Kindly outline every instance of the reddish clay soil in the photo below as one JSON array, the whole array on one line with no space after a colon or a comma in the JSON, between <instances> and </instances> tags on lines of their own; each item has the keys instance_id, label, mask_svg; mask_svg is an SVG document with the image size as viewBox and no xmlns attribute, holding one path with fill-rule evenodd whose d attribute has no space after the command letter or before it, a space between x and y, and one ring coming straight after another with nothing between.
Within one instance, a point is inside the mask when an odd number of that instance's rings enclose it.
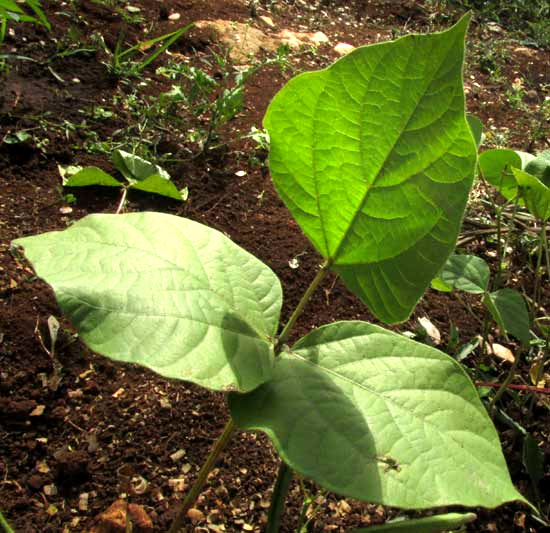
<instances>
[{"instance_id":1,"label":"reddish clay soil","mask_svg":"<svg viewBox=\"0 0 550 533\"><path fill-rule=\"evenodd\" d=\"M168 529L175 505L191 485L200 466L228 418L224 396L184 383L163 379L140 367L113 363L92 353L73 337L70 325L62 319L51 290L35 278L27 263L9 253L9 242L16 237L62 228L91 212L114 212L118 195L102 189L74 191L77 203L68 207L61 190L57 164L93 164L112 171L107 158L74 147L82 144L82 132L63 129L63 122L80 123L84 118L78 109L89 110L133 89L110 75L97 52L77 54L47 62L69 30L85 36L100 30L108 46L114 47L122 28L121 15L98 3L82 0L73 7L57 2L43 2L54 31L20 26L2 47L38 61L10 60L9 69L0 76L0 138L24 128L39 128L41 116L57 127L39 129L42 146L35 139L0 146L0 455L0 508L17 532L88 531L99 514L125 493L131 503L142 505L159 532ZM245 109L221 133L222 148L197 158L178 148L175 132L168 131L163 142L175 148L179 160L165 165L178 187L189 186L189 200L184 204L145 195L131 194L128 211L156 210L185 216L228 233L234 241L268 264L282 280L285 296L282 324L313 277L320 260L274 192L266 165L250 162L249 153L265 158L250 139L239 139L239 134L259 126L269 100L292 74L272 66L253 75L246 88ZM550 85L550 52L511 42L500 82L479 66L475 49L494 36L474 22L466 76L468 108L499 132L508 130L507 146L538 151L549 148L548 122L538 110ZM425 31L456 21L459 13L434 12L429 3L325 2L326 6L290 1L276 3L277 9L258 8L258 13L271 16L277 28L325 32L332 42L316 50L290 54L295 71L324 67L337 56L331 47L339 40L358 45L390 39L396 32ZM237 433L221 458L196 506L198 512L186 531L262 531L279 460L263 434ZM177 26L203 19L225 19L260 25L245 0L135 0L146 22L126 27L127 43L135 42L144 24L154 25L154 36L176 28L168 15L181 13ZM345 531L382 522L395 511L325 493L306 480L305 486L318 501L308 531ZM316 326L342 319L374 320L365 307L332 276L314 296L295 330L296 338ZM417 317L428 316L441 332L445 349L452 322L464 343L479 333L479 325L454 296L429 291L409 321L397 329L415 329ZM513 404L507 413L527 426L546 455L544 478L539 487L544 509L550 504L549 442L550 420L547 403L535 398L533 418L525 418L525 411ZM544 531L523 506L511 504L493 511L481 510L471 531ZM521 444L505 426L498 426L514 483L530 498L534 493L521 459ZM62 333L56 350L61 375L57 386L48 381L55 371L53 361L40 344L40 335L48 342L46 322L51 314L61 319ZM195 29L171 49L194 60L218 45ZM297 482L291 490L282 531L296 531L303 493ZM508 104L504 90L520 75L529 90L525 112ZM101 139L130 121L122 109L114 118L91 124ZM490 261L493 244L475 237L467 246ZM163 57L144 73L153 80L149 91L166 90L166 81L154 74ZM487 360L487 379L501 380L508 367ZM481 363L472 356L463 362L473 369ZM291 259L298 258L299 268L289 268ZM535 139L531 132L536 126L543 131ZM474 298L473 309L483 312ZM173 453L184 450L175 461Z\"/></svg>"}]
</instances>

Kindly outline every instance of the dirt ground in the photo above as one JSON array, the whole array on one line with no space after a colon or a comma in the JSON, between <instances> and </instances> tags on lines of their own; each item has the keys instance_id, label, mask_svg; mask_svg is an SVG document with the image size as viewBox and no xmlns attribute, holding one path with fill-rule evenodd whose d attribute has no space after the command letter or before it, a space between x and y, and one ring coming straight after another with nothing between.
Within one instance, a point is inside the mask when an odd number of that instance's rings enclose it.
<instances>
[{"instance_id":1,"label":"dirt ground","mask_svg":"<svg viewBox=\"0 0 550 533\"><path fill-rule=\"evenodd\" d=\"M124 25L118 12L95 1L43 2L54 29L18 26L1 48L36 61L11 60L0 77L0 139L24 129L33 137L17 144L0 144L0 508L17 532L89 531L99 514L125 493L131 503L141 504L159 532L168 528L175 504L191 485L200 466L228 418L224 396L185 383L165 380L140 367L117 364L94 354L74 338L69 324L61 316L50 288L35 279L28 265L8 252L13 238L61 228L91 212L114 212L119 194L100 188L75 191L76 203L66 203L57 164L96 165L113 172L107 156L84 150L86 130L76 126L95 109L108 107L114 96L127 96L136 88L112 76L97 51L54 57L60 42L72 33L84 37L100 31L107 45L114 48ZM127 210L156 210L185 216L221 230L272 268L282 280L285 296L282 324L312 278L321 259L301 233L273 189L263 153L247 135L252 126L261 128L261 119L272 96L296 72L327 66L338 54L332 49L338 41L361 46L413 31L429 31L450 25L461 13L447 10L436 2L289 2L259 3L255 9L241 0L138 0L132 3L144 21L127 25L126 42L135 44L146 26L157 36L194 21L222 19L245 23L273 33L284 29L326 33L330 42L289 53L292 67L283 71L275 65L260 69L246 84L244 110L222 129L218 146L206 155L189 155L175 131L167 130L156 148L177 154L166 166L177 186L189 188L189 200L183 203L131 192ZM540 111L550 87L550 52L508 36L501 27L488 27L475 21L470 29L466 77L467 107L482 119L493 139L506 136L506 145L532 152L550 148L548 117ZM265 436L242 432L236 435L211 475L206 490L198 500L195 524L189 522L188 531L262 531L279 462ZM295 532L305 491L316 500L308 531L348 531L356 527L382 523L398 511L345 499L305 482L293 484L282 531ZM297 337L322 324L344 319L374 320L365 307L332 276L314 296L295 331ZM427 316L447 340L453 323L464 343L479 333L479 325L453 295L429 291L410 320L397 329L415 330L418 317ZM478 510L479 518L469 531L544 531L523 506L511 504L495 510ZM550 505L550 419L548 407L536 400L533 420L522 420L524 412L512 406L508 414L524 421L546 455L545 474L539 488L544 509ZM520 444L505 426L500 426L504 450L516 486L531 498L533 489L522 463ZM170 49L193 62L220 47L210 33L194 29ZM61 379L54 387L49 379L57 369L39 340L47 337L46 321L51 314L61 320L62 332L57 351ZM88 124L102 139L125 127L132 118L123 107L114 115ZM154 71L167 57L162 55L146 72L149 93L168 89L170 84ZM491 261L493 244L480 237L468 241L469 249ZM498 380L508 368L492 360L492 379ZM513 99L519 78L522 85L521 105ZM261 16L270 16L275 28L267 28ZM472 357L463 362L474 369L479 362Z\"/></svg>"}]
</instances>

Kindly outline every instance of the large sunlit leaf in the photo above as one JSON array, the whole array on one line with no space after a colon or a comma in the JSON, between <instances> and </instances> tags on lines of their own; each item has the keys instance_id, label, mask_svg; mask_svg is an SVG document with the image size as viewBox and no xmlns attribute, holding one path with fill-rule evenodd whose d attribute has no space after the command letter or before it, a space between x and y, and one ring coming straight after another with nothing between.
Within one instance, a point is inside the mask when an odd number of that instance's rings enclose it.
<instances>
[{"instance_id":1,"label":"large sunlit leaf","mask_svg":"<svg viewBox=\"0 0 550 533\"><path fill-rule=\"evenodd\" d=\"M478 517L473 513L450 513L415 519L397 519L380 526L373 526L366 528L355 529L351 533L433 533L446 532L472 522Z\"/></svg>"},{"instance_id":2,"label":"large sunlit leaf","mask_svg":"<svg viewBox=\"0 0 550 533\"><path fill-rule=\"evenodd\" d=\"M471 381L459 363L437 350L365 322L339 322L313 331L275 360L273 379L249 394L230 394L230 409L235 422L242 428L263 431L269 436L284 461L296 471L314 480L329 490L366 501L407 508L423 508L454 504L473 506L494 507L504 502L522 498L511 482L496 431Z\"/></svg>"},{"instance_id":3,"label":"large sunlit leaf","mask_svg":"<svg viewBox=\"0 0 550 533\"><path fill-rule=\"evenodd\" d=\"M490 269L486 262L481 258L471 255L464 255L452 254L447 261L436 279L432 283L433 287L440 290L454 289L468 292L478 294L484 293L488 286L490 275ZM438 282L443 283L442 289L438 286Z\"/></svg>"},{"instance_id":4,"label":"large sunlit leaf","mask_svg":"<svg viewBox=\"0 0 550 533\"><path fill-rule=\"evenodd\" d=\"M275 97L269 107L264 122L270 137L270 167L277 190L306 235L353 292L361 298L379 318L387 322L405 320L454 247L475 167L476 147L465 115L462 73L465 33L469 20L467 16L448 31L429 35L409 35L396 41L357 48L325 70L300 75L290 81Z\"/></svg>"},{"instance_id":5,"label":"large sunlit leaf","mask_svg":"<svg viewBox=\"0 0 550 533\"><path fill-rule=\"evenodd\" d=\"M133 213L124 215L90 215L63 231L19 239L14 243L23 247L37 274L53 287L62 310L71 320L83 339L92 349L113 359L141 364L167 377L191 381L212 389L249 391L271 376L273 352L271 340L277 328L282 295L279 281L270 269L219 232L192 221L161 213Z\"/></svg>"},{"instance_id":6,"label":"large sunlit leaf","mask_svg":"<svg viewBox=\"0 0 550 533\"><path fill-rule=\"evenodd\" d=\"M510 334L527 346L530 339L530 323L528 310L524 299L520 293L513 289L505 288L487 294L483 301L504 334Z\"/></svg>"}]
</instances>

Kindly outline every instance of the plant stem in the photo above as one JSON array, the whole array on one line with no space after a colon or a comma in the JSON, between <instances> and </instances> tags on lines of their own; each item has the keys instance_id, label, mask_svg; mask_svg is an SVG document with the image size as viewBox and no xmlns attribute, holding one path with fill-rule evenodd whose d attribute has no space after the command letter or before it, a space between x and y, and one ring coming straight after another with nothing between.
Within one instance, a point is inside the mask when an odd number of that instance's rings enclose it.
<instances>
[{"instance_id":1,"label":"plant stem","mask_svg":"<svg viewBox=\"0 0 550 533\"><path fill-rule=\"evenodd\" d=\"M115 214L120 214L122 211L125 205L127 196L127 191L128 191L127 187L124 187L122 193L121 198L116 211Z\"/></svg>"},{"instance_id":2,"label":"plant stem","mask_svg":"<svg viewBox=\"0 0 550 533\"><path fill-rule=\"evenodd\" d=\"M0 511L0 524L5 532L6 533L15 533L13 529L12 529L10 525L4 517L2 513Z\"/></svg>"},{"instance_id":3,"label":"plant stem","mask_svg":"<svg viewBox=\"0 0 550 533\"><path fill-rule=\"evenodd\" d=\"M203 464L193 485L187 494L177 513L176 517L172 523L168 533L177 533L181 531L184 526L187 512L194 503L202 491L208 476L220 454L229 442L235 426L232 419L230 418L207 458Z\"/></svg>"},{"instance_id":4,"label":"plant stem","mask_svg":"<svg viewBox=\"0 0 550 533\"><path fill-rule=\"evenodd\" d=\"M303 295L288 321L282 331L275 346L275 353L278 354L286 341L292 329L313 293L326 276L330 265L330 260L327 260L322 264L321 268Z\"/></svg>"},{"instance_id":5,"label":"plant stem","mask_svg":"<svg viewBox=\"0 0 550 533\"><path fill-rule=\"evenodd\" d=\"M550 394L550 388L540 387L528 385L518 384L508 384L507 388L514 390L522 391L527 392L531 392L545 394ZM476 387L481 387L500 388L504 387L504 384L490 382L476 381L475 384Z\"/></svg>"},{"instance_id":6,"label":"plant stem","mask_svg":"<svg viewBox=\"0 0 550 533\"><path fill-rule=\"evenodd\" d=\"M286 498L293 476L293 471L285 462L281 460L271 500L268 516L268 520L265 533L278 533L280 528L280 523Z\"/></svg>"},{"instance_id":7,"label":"plant stem","mask_svg":"<svg viewBox=\"0 0 550 533\"><path fill-rule=\"evenodd\" d=\"M515 374L519 364L521 353L521 349L517 354L515 358L514 362L507 375L506 378L502 384L498 389L490 404L491 409L494 410L496 406L496 404L501 398L515 376Z\"/></svg>"},{"instance_id":8,"label":"plant stem","mask_svg":"<svg viewBox=\"0 0 550 533\"><path fill-rule=\"evenodd\" d=\"M266 528L266 533L278 533L287 493L289 489L293 476L293 471L285 462L281 460L268 514L268 522ZM298 318L301 314L314 291L316 290L327 274L330 264L330 260L326 260L304 293L283 329L275 345L275 352L276 356L279 354L290 333Z\"/></svg>"},{"instance_id":9,"label":"plant stem","mask_svg":"<svg viewBox=\"0 0 550 533\"><path fill-rule=\"evenodd\" d=\"M540 295L541 273L542 261L543 255L546 249L546 233L544 225L542 230L539 235L539 242L535 275L535 285L533 293L533 299L535 307L540 307ZM536 312L533 308L532 313L531 320L535 320Z\"/></svg>"}]
</instances>

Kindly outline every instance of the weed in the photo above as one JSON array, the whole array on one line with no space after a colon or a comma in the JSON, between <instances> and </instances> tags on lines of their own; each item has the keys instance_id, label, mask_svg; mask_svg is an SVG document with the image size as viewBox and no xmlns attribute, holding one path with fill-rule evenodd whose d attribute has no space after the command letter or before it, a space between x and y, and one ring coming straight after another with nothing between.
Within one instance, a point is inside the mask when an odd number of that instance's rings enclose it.
<instances>
[{"instance_id":1,"label":"weed","mask_svg":"<svg viewBox=\"0 0 550 533\"><path fill-rule=\"evenodd\" d=\"M4 41L6 33L8 22L24 22L42 26L51 31L51 25L41 7L39 0L23 0L21 3L14 0L0 0L0 44Z\"/></svg>"}]
</instances>

